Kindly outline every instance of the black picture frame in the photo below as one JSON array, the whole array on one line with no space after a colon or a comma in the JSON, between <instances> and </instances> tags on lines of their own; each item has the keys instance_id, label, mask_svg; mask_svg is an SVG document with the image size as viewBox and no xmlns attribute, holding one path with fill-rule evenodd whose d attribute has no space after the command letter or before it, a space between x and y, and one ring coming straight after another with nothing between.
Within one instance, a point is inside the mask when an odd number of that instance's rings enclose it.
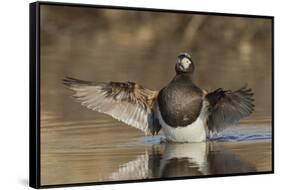
<instances>
[{"instance_id":1,"label":"black picture frame","mask_svg":"<svg viewBox=\"0 0 281 190\"><path fill-rule=\"evenodd\" d=\"M93 185L110 184L129 183L153 181L172 180L176 180L200 178L220 177L235 176L249 175L272 174L274 173L274 16L240 14L228 13L206 12L179 10L171 10L150 8L130 7L111 6L69 3L47 2L39 2L30 3L29 14L30 15L29 19L30 51L30 75L29 86L30 84L29 107L29 124L30 122L29 131L29 185L34 188L44 188L63 187L76 186ZM191 14L225 16L237 17L254 18L263 18L270 19L272 23L272 89L272 159L272 171L247 173L212 175L181 177L173 177L157 179L123 180L125 181L107 181L103 182L81 183L65 184L49 185L41 185L40 172L40 100L40 5L48 5L76 7L87 7L113 9L125 10L147 11L158 12Z\"/></svg>"}]
</instances>

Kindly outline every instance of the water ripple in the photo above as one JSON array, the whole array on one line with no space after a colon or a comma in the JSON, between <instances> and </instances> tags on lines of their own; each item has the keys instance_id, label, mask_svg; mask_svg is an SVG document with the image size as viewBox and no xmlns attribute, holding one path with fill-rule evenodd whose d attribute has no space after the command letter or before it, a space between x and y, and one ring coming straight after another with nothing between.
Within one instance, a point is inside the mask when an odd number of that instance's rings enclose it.
<instances>
[{"instance_id":1,"label":"water ripple","mask_svg":"<svg viewBox=\"0 0 281 190\"><path fill-rule=\"evenodd\" d=\"M246 126L234 127L227 129L221 133L220 133L209 138L209 140L220 141L249 141L266 140L270 140L272 137L271 129L268 125L267 127L265 126L258 125L254 126L244 125Z\"/></svg>"},{"instance_id":2,"label":"water ripple","mask_svg":"<svg viewBox=\"0 0 281 190\"><path fill-rule=\"evenodd\" d=\"M220 133L214 135L208 138L208 140L213 141L230 142L251 141L258 141L271 140L272 136L271 128L268 124L266 125L257 125L253 126L249 125L242 125L234 127L229 128ZM138 143L143 144L160 144L165 137L161 136L147 136L139 139Z\"/></svg>"}]
</instances>

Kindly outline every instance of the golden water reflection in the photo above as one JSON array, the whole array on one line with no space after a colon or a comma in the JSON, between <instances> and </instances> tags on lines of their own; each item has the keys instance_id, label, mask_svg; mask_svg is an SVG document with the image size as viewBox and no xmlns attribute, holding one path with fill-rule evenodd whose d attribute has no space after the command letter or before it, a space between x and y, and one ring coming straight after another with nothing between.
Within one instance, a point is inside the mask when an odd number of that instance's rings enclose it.
<instances>
[{"instance_id":1,"label":"golden water reflection","mask_svg":"<svg viewBox=\"0 0 281 190\"><path fill-rule=\"evenodd\" d=\"M41 173L42 184L61 184L91 182L122 180L127 180L146 179L209 175L223 174L242 173L265 171L271 171L271 128L269 123L240 125L229 129L223 135L224 138L220 137L211 141L199 143L193 143L171 144L161 143L161 136L148 137L144 137L142 133L134 129L127 127L116 121L111 123L106 120L107 116L102 116L94 120L66 121L56 118L56 116L49 113L42 117L41 140Z\"/></svg>"}]
</instances>

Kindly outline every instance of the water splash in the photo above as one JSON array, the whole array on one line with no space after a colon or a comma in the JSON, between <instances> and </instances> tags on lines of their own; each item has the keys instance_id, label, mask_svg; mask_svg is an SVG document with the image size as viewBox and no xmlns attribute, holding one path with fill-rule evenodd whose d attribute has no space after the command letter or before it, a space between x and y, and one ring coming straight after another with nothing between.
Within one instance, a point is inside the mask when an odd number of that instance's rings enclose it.
<instances>
[{"instance_id":1,"label":"water splash","mask_svg":"<svg viewBox=\"0 0 281 190\"><path fill-rule=\"evenodd\" d=\"M229 128L224 131L209 138L209 140L218 141L224 141L228 142L229 141L233 142L237 141L254 141L267 140L271 140L272 137L271 128L267 126L268 127L266 127L262 125L257 125L253 126L247 125L243 125L245 126L233 127Z\"/></svg>"},{"instance_id":2,"label":"water splash","mask_svg":"<svg viewBox=\"0 0 281 190\"><path fill-rule=\"evenodd\" d=\"M161 144L162 140L166 138L165 137L157 135L155 136L145 136L139 139L138 142L138 143L143 144L148 144L150 145L153 144L151 145L156 144Z\"/></svg>"},{"instance_id":3,"label":"water splash","mask_svg":"<svg viewBox=\"0 0 281 190\"><path fill-rule=\"evenodd\" d=\"M230 142L251 141L258 141L271 140L272 136L271 128L267 125L264 125L259 124L255 125L241 125L232 127L227 129L220 133L212 135L213 136L207 138L211 141ZM165 137L157 135L158 136L147 136L143 137L138 140L138 143L143 144L161 144L165 138Z\"/></svg>"}]
</instances>

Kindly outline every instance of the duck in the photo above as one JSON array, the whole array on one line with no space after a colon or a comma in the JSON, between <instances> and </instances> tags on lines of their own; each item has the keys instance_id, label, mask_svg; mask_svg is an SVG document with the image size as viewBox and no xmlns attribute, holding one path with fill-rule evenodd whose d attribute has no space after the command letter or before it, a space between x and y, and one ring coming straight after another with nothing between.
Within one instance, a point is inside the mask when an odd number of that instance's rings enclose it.
<instances>
[{"instance_id":1,"label":"duck","mask_svg":"<svg viewBox=\"0 0 281 190\"><path fill-rule=\"evenodd\" d=\"M65 86L74 92L73 97L83 106L94 111L106 114L126 124L144 132L144 135L157 135L161 129L164 135L165 141L179 143L207 141L212 136L219 133L228 127L236 124L243 118L249 116L254 110L254 105L253 90L245 85L236 90L225 90L221 88L208 92L195 84L192 79L192 76L195 71L195 65L189 53L184 52L177 55L175 66L175 75L171 81L160 90L151 90L131 81L125 82L99 82L82 80L71 77L66 77L62 80Z\"/></svg>"}]
</instances>

